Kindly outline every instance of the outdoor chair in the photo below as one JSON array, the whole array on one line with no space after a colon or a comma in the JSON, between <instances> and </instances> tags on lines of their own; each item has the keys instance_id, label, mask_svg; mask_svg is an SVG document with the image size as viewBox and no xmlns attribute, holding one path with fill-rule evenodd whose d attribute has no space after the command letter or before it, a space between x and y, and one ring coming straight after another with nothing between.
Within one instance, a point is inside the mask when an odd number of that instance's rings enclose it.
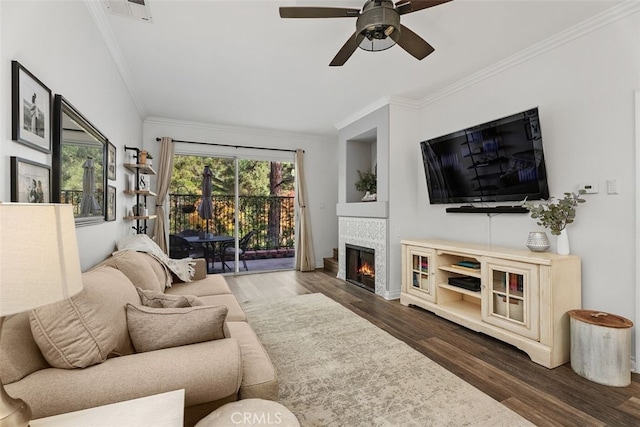
<instances>
[{"instance_id":1,"label":"outdoor chair","mask_svg":"<svg viewBox=\"0 0 640 427\"><path fill-rule=\"evenodd\" d=\"M191 244L185 239L177 235L171 234L169 237L169 257L173 259L180 259L189 257L191 252L192 248Z\"/></svg>"},{"instance_id":2,"label":"outdoor chair","mask_svg":"<svg viewBox=\"0 0 640 427\"><path fill-rule=\"evenodd\" d=\"M248 244L254 235L256 230L252 230L238 240L238 247L237 251L240 260L242 260L245 270L248 271L248 267L246 261L246 252ZM235 241L230 242L222 244L221 249L222 268L224 272L225 267L231 270L231 268L224 262L229 258L235 260L235 254L236 252Z\"/></svg>"},{"instance_id":3,"label":"outdoor chair","mask_svg":"<svg viewBox=\"0 0 640 427\"><path fill-rule=\"evenodd\" d=\"M205 249L202 243L196 243L190 242L191 246L191 251L189 256L192 258L205 258ZM199 236L202 232L198 230L192 229L187 229L179 232L178 235L183 237L194 236Z\"/></svg>"}]
</instances>

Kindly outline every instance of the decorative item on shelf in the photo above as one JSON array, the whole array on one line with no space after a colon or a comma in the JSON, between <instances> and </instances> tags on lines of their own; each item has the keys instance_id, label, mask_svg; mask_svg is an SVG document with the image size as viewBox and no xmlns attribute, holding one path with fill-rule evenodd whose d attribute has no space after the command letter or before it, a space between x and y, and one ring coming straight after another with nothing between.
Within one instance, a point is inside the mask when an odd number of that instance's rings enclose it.
<instances>
[{"instance_id":1,"label":"decorative item on shelf","mask_svg":"<svg viewBox=\"0 0 640 427\"><path fill-rule=\"evenodd\" d=\"M146 216L148 215L148 211L144 203L141 202L137 205L133 206L133 212L134 216Z\"/></svg>"},{"instance_id":2,"label":"decorative item on shelf","mask_svg":"<svg viewBox=\"0 0 640 427\"><path fill-rule=\"evenodd\" d=\"M146 165L148 154L149 153L145 150L141 150L139 153L139 164L142 165Z\"/></svg>"},{"instance_id":3,"label":"decorative item on shelf","mask_svg":"<svg viewBox=\"0 0 640 427\"><path fill-rule=\"evenodd\" d=\"M135 176L130 174L130 175L127 176L126 185L126 190L131 191L132 191L136 190L135 181Z\"/></svg>"},{"instance_id":4,"label":"decorative item on shelf","mask_svg":"<svg viewBox=\"0 0 640 427\"><path fill-rule=\"evenodd\" d=\"M536 252L543 252L547 251L550 247L550 243L546 232L540 231L533 231L529 233L526 245L531 251Z\"/></svg>"},{"instance_id":5,"label":"decorative item on shelf","mask_svg":"<svg viewBox=\"0 0 640 427\"><path fill-rule=\"evenodd\" d=\"M362 201L375 201L377 198L376 190L377 192L377 178L376 174L370 171L362 172L359 170L357 170L359 180L355 182L355 186L356 190L366 193L365 194L362 199Z\"/></svg>"},{"instance_id":6,"label":"decorative item on shelf","mask_svg":"<svg viewBox=\"0 0 640 427\"><path fill-rule=\"evenodd\" d=\"M151 168L152 166L152 162L153 156L149 153L147 151L146 164L147 166Z\"/></svg>"},{"instance_id":7,"label":"decorative item on shelf","mask_svg":"<svg viewBox=\"0 0 640 427\"><path fill-rule=\"evenodd\" d=\"M558 236L557 243L557 252L561 255L569 255L570 249L566 227L569 224L574 222L576 213L575 208L580 203L586 203L585 199L579 197L586 193L582 188L578 193L568 192L564 193L564 197L556 202L551 198L544 200L536 206L531 202L524 202L523 206L528 209L533 219L538 219L537 224L550 229L552 235Z\"/></svg>"},{"instance_id":8,"label":"decorative item on shelf","mask_svg":"<svg viewBox=\"0 0 640 427\"><path fill-rule=\"evenodd\" d=\"M150 189L150 179L148 175L144 174L139 174L138 184L138 188L139 190L143 190L145 191Z\"/></svg>"},{"instance_id":9,"label":"decorative item on shelf","mask_svg":"<svg viewBox=\"0 0 640 427\"><path fill-rule=\"evenodd\" d=\"M376 201L377 197L377 194L375 193L372 194L368 191L367 191L361 200L362 201L366 202L369 201Z\"/></svg>"}]
</instances>

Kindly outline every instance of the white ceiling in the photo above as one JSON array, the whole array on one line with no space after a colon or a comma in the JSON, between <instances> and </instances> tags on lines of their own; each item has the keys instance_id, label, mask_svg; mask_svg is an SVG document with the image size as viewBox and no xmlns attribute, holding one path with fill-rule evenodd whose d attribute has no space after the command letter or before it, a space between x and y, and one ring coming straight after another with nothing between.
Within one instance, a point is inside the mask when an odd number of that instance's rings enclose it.
<instances>
[{"instance_id":1,"label":"white ceiling","mask_svg":"<svg viewBox=\"0 0 640 427\"><path fill-rule=\"evenodd\" d=\"M367 52L358 49L343 67L328 67L329 63L355 29L355 19L280 19L278 6L312 5L362 8L365 0L323 1L289 1L147 0L152 16L151 23L115 15L100 8L107 23L102 30L107 37L112 32L113 39L108 44L131 90L143 118L156 117L335 137L337 123L384 97L397 96L418 101L468 76L598 14L621 2L609 0L459 0L402 16L403 23L435 47L435 52L420 62L397 46L382 52Z\"/></svg>"}]
</instances>

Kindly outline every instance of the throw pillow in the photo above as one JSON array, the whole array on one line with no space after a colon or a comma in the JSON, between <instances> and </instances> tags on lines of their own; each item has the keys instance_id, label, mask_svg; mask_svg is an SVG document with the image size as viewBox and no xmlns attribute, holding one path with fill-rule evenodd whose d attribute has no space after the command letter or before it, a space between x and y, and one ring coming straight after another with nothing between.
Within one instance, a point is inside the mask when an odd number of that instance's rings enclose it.
<instances>
[{"instance_id":1,"label":"throw pillow","mask_svg":"<svg viewBox=\"0 0 640 427\"><path fill-rule=\"evenodd\" d=\"M220 339L229 336L226 326L225 321L228 310L226 306L200 306L184 308L156 308L127 304L126 309L129 334L136 352L144 352Z\"/></svg>"},{"instance_id":2,"label":"throw pillow","mask_svg":"<svg viewBox=\"0 0 640 427\"><path fill-rule=\"evenodd\" d=\"M32 333L35 341L46 360L53 367L67 369L87 367L105 361L109 356L131 354L133 350L128 334L125 304L139 302L139 297L133 285L123 273L113 267L104 267L83 273L83 290L71 298L31 310L29 318Z\"/></svg>"},{"instance_id":3,"label":"throw pillow","mask_svg":"<svg viewBox=\"0 0 640 427\"><path fill-rule=\"evenodd\" d=\"M181 308L205 305L198 297L191 295L169 295L159 292L137 288L138 293L140 297L142 305L155 308Z\"/></svg>"}]
</instances>

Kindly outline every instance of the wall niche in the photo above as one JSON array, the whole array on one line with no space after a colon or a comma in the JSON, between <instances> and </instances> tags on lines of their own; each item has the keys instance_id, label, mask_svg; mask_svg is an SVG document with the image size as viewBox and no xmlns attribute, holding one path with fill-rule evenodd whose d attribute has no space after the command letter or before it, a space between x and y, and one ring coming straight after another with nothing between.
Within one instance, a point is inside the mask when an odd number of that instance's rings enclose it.
<instances>
[{"instance_id":1,"label":"wall niche","mask_svg":"<svg viewBox=\"0 0 640 427\"><path fill-rule=\"evenodd\" d=\"M370 171L375 173L377 168L377 129L373 129L346 141L346 177L345 181L346 189L346 203L360 202L364 194L356 189L355 184L359 179L358 171L365 172Z\"/></svg>"}]
</instances>

